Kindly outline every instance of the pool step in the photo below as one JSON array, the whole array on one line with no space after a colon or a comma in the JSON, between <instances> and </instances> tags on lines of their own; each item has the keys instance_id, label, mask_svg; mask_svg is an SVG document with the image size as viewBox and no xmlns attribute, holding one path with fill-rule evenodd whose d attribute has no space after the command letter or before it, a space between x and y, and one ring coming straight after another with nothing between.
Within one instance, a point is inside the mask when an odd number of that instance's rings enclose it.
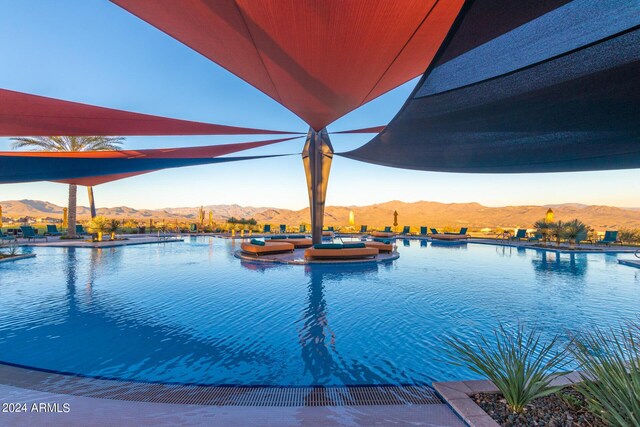
<instances>
[{"instance_id":1,"label":"pool step","mask_svg":"<svg viewBox=\"0 0 640 427\"><path fill-rule=\"evenodd\" d=\"M106 399L163 403L227 406L267 406L274 407L388 405L410 405L443 404L431 387L424 386L395 386L389 385L326 387L319 386L311 387L227 386L186 385L157 383L133 382L111 379L94 378L34 369L10 364L0 363L0 383L11 386L51 393Z\"/></svg>"}]
</instances>

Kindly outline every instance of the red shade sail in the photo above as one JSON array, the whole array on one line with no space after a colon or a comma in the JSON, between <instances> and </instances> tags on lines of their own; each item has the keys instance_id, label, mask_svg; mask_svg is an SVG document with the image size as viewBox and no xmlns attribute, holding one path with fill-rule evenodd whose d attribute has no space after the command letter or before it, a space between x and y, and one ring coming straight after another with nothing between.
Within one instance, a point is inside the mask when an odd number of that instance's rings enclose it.
<instances>
[{"instance_id":1,"label":"red shade sail","mask_svg":"<svg viewBox=\"0 0 640 427\"><path fill-rule=\"evenodd\" d=\"M335 134L344 134L365 133L379 133L383 131L385 129L386 125L380 125L382 126L377 126L365 128L356 129L343 131L334 132L330 132L330 133Z\"/></svg>"},{"instance_id":2,"label":"red shade sail","mask_svg":"<svg viewBox=\"0 0 640 427\"><path fill-rule=\"evenodd\" d=\"M435 55L464 1L460 0L324 0L320 2L312 0L156 0L148 2L135 0L111 0L117 4L185 44L251 84L288 108L318 130L350 111L424 72Z\"/></svg>"},{"instance_id":3,"label":"red shade sail","mask_svg":"<svg viewBox=\"0 0 640 427\"><path fill-rule=\"evenodd\" d=\"M220 135L243 134L282 134L287 132L247 128L180 120L101 107L18 92L0 89L0 136L39 136L62 135L68 136L111 135L139 136L148 135Z\"/></svg>"}]
</instances>

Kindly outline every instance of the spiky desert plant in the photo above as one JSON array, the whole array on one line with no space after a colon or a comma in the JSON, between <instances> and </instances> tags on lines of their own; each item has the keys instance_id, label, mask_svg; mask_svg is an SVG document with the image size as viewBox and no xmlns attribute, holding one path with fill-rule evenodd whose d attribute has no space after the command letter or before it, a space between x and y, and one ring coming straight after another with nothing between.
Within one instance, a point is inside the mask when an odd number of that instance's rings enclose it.
<instances>
[{"instance_id":1,"label":"spiky desert plant","mask_svg":"<svg viewBox=\"0 0 640 427\"><path fill-rule=\"evenodd\" d=\"M446 340L449 347L446 351L457 366L466 366L474 372L490 379L500 391L505 399L510 410L520 414L532 400L557 392L562 387L549 385L557 375L557 371L566 365L567 353L556 349L559 338L558 334L546 342L542 342L540 332L535 329L527 331L522 325L518 325L514 332L510 332L502 324L495 330L491 339L484 336L470 340L455 338Z\"/></svg>"},{"instance_id":2,"label":"spiky desert plant","mask_svg":"<svg viewBox=\"0 0 640 427\"><path fill-rule=\"evenodd\" d=\"M612 328L606 330L597 328L589 332L584 332L576 337L571 348L573 355L580 364L580 368L583 373L584 381L577 384L576 388L585 398L594 414L612 426L640 426L640 325L631 323L623 324L616 330Z\"/></svg>"},{"instance_id":3,"label":"spiky desert plant","mask_svg":"<svg viewBox=\"0 0 640 427\"><path fill-rule=\"evenodd\" d=\"M19 149L24 148L36 151L69 152L88 151L99 151L118 150L124 141L123 137L93 136L39 136L35 137L20 137L12 138L12 149ZM75 237L76 229L77 184L69 184L68 209L68 222L67 235L70 237ZM93 193L91 188L89 192L91 199L93 199Z\"/></svg>"},{"instance_id":4,"label":"spiky desert plant","mask_svg":"<svg viewBox=\"0 0 640 427\"><path fill-rule=\"evenodd\" d=\"M119 231L121 226L121 222L115 219L111 219L108 223L107 231L111 234L110 235L111 240L115 240L115 234Z\"/></svg>"},{"instance_id":5,"label":"spiky desert plant","mask_svg":"<svg viewBox=\"0 0 640 427\"><path fill-rule=\"evenodd\" d=\"M88 228L91 233L98 233L98 241L101 241L103 233L108 231L110 227L110 223L109 219L103 216L96 216L88 223Z\"/></svg>"}]
</instances>

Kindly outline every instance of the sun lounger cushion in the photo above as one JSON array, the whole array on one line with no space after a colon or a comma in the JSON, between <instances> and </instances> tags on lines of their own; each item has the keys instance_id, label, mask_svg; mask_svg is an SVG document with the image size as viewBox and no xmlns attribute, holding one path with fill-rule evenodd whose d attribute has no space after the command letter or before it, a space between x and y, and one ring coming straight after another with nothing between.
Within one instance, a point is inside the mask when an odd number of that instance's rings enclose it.
<instances>
[{"instance_id":1,"label":"sun lounger cushion","mask_svg":"<svg viewBox=\"0 0 640 427\"><path fill-rule=\"evenodd\" d=\"M366 247L365 243L345 243L341 246L343 246L343 248L364 248Z\"/></svg>"},{"instance_id":2,"label":"sun lounger cushion","mask_svg":"<svg viewBox=\"0 0 640 427\"><path fill-rule=\"evenodd\" d=\"M378 255L379 250L375 248L366 247L364 248L352 248L330 249L320 249L310 248L305 251L305 258L341 259L361 259L374 257Z\"/></svg>"},{"instance_id":3,"label":"sun lounger cushion","mask_svg":"<svg viewBox=\"0 0 640 427\"><path fill-rule=\"evenodd\" d=\"M393 250L393 245L391 241L387 240L388 244L380 241L370 241L364 242L365 246L368 248L375 248L379 250L379 252L392 252Z\"/></svg>"},{"instance_id":4,"label":"sun lounger cushion","mask_svg":"<svg viewBox=\"0 0 640 427\"><path fill-rule=\"evenodd\" d=\"M263 246L264 246L267 244L263 241L255 239L251 239L250 243L254 245Z\"/></svg>"},{"instance_id":5,"label":"sun lounger cushion","mask_svg":"<svg viewBox=\"0 0 640 427\"><path fill-rule=\"evenodd\" d=\"M275 253L292 252L294 249L294 245L290 243L282 242L261 242L265 245L259 245L248 242L246 243L242 243L241 248L243 252L258 255L262 255Z\"/></svg>"},{"instance_id":6,"label":"sun lounger cushion","mask_svg":"<svg viewBox=\"0 0 640 427\"><path fill-rule=\"evenodd\" d=\"M314 249L342 249L343 247L343 245L338 243L325 243L321 244L317 244L313 245Z\"/></svg>"},{"instance_id":7,"label":"sun lounger cushion","mask_svg":"<svg viewBox=\"0 0 640 427\"><path fill-rule=\"evenodd\" d=\"M391 244L392 242L391 240L382 238L373 238L373 241L382 243L387 244Z\"/></svg>"}]
</instances>

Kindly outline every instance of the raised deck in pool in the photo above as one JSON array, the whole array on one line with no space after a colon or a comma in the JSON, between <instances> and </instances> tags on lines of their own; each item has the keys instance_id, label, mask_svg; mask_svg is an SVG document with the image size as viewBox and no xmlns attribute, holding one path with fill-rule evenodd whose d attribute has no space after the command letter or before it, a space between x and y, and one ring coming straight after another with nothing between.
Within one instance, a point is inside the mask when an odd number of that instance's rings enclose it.
<instances>
[{"instance_id":1,"label":"raised deck in pool","mask_svg":"<svg viewBox=\"0 0 640 427\"><path fill-rule=\"evenodd\" d=\"M323 264L339 264L386 263L398 259L400 255L397 250L387 253L380 253L374 258L338 259L305 259L305 249L296 249L292 252L257 256L246 253L241 250L235 250L234 256L244 261L263 263L289 264L294 265Z\"/></svg>"}]
</instances>

